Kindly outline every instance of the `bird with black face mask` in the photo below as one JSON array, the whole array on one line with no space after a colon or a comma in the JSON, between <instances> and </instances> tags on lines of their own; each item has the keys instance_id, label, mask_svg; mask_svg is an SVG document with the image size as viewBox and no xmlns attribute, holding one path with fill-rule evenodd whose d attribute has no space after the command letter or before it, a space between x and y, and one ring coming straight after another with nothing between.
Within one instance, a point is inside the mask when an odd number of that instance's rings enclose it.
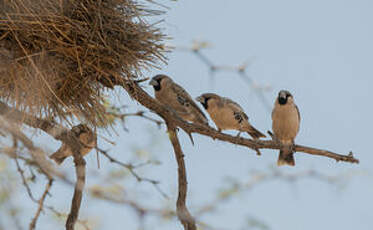
<instances>
[{"instance_id":1,"label":"bird with black face mask","mask_svg":"<svg viewBox=\"0 0 373 230\"><path fill-rule=\"evenodd\" d=\"M191 96L180 86L174 82L171 78L165 75L155 75L148 84L153 86L155 93L156 99L164 105L174 110L182 119L195 123L208 125L208 121L205 115L193 100Z\"/></svg>"},{"instance_id":2,"label":"bird with black face mask","mask_svg":"<svg viewBox=\"0 0 373 230\"><path fill-rule=\"evenodd\" d=\"M261 137L265 137L266 136L253 127L248 121L248 117L245 113L240 105L228 98L219 96L219 95L211 93L205 93L195 99L200 102L209 114L212 119L216 125L219 131L224 130L239 130L238 136L241 132L247 132L253 139L257 139Z\"/></svg>"},{"instance_id":3,"label":"bird with black face mask","mask_svg":"<svg viewBox=\"0 0 373 230\"><path fill-rule=\"evenodd\" d=\"M272 113L272 129L274 133L276 139L281 142L284 146L280 151L277 166L286 165L294 166L295 164L293 153L294 140L299 130L300 122L300 116L298 108L294 102L293 96L290 92L285 90L281 90L278 95L277 99L276 99Z\"/></svg>"}]
</instances>

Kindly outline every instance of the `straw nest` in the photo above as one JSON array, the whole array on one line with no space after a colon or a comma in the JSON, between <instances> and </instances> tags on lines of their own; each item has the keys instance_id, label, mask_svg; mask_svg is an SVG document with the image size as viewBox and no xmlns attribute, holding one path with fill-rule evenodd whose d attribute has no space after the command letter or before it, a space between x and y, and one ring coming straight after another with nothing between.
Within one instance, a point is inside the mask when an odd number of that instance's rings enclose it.
<instances>
[{"instance_id":1,"label":"straw nest","mask_svg":"<svg viewBox=\"0 0 373 230\"><path fill-rule=\"evenodd\" d=\"M146 9L137 2L132 0L0 0L0 99L11 104L17 108L43 118L58 118L63 121L72 116L95 125L101 119L100 124L105 118L105 110L102 97L103 90L108 87L112 87L111 80L119 81L129 76L136 79L144 68L149 68L158 65L160 61L164 61L162 40L165 36L156 28L145 21L143 17L152 16L158 12Z\"/></svg>"}]
</instances>

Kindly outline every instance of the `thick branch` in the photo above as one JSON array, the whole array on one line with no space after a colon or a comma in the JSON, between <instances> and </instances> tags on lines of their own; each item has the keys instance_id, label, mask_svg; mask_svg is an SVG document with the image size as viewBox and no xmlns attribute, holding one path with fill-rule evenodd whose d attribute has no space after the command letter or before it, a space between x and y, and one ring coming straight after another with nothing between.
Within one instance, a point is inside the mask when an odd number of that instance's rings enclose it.
<instances>
[{"instance_id":1,"label":"thick branch","mask_svg":"<svg viewBox=\"0 0 373 230\"><path fill-rule=\"evenodd\" d=\"M187 188L187 183L186 170L184 160L184 155L181 148L177 135L176 127L169 123L167 123L169 138L173 146L175 155L178 165L178 190L179 188L177 203L177 215L179 219L183 225L185 230L196 230L196 225L194 219L189 212L186 206Z\"/></svg>"},{"instance_id":2,"label":"thick branch","mask_svg":"<svg viewBox=\"0 0 373 230\"><path fill-rule=\"evenodd\" d=\"M216 139L250 148L256 151L258 149L280 149L283 147L281 143L273 140L255 140L237 137L221 133L211 127L197 124L193 124L186 122L176 115L174 112L163 106L156 100L149 95L137 84L133 82L123 83L125 82L119 82L116 84L123 87L129 94L133 98L141 104L162 117L165 121L173 124L174 126L179 127L189 134L194 133L198 133ZM358 159L354 158L353 154L343 155L324 150L299 145L295 145L295 151L309 154L322 156L334 159L337 161L341 161L353 163L359 163Z\"/></svg>"},{"instance_id":3,"label":"thick branch","mask_svg":"<svg viewBox=\"0 0 373 230\"><path fill-rule=\"evenodd\" d=\"M59 140L65 142L67 141L67 134L70 130L52 121L41 119L23 112L17 110L10 107L6 104L2 102L0 102L0 115L1 115L10 120L16 122L20 122L25 124L31 127L43 130L45 132L53 137L57 140Z\"/></svg>"},{"instance_id":4,"label":"thick branch","mask_svg":"<svg viewBox=\"0 0 373 230\"><path fill-rule=\"evenodd\" d=\"M28 149L30 154L43 174L44 174L50 179L53 175L57 176L63 180L63 181L68 182L64 175L57 171L53 166L47 159L46 161L46 153L41 149L35 146L31 140L16 127L7 119L0 115L0 128L10 134L11 134L14 139L18 140Z\"/></svg>"},{"instance_id":5,"label":"thick branch","mask_svg":"<svg viewBox=\"0 0 373 230\"><path fill-rule=\"evenodd\" d=\"M85 184L85 179L86 171L85 173L86 163L81 153L81 149L83 148L82 144L79 142L78 138L71 133L69 133L68 138L68 143L70 143L70 146L73 153L76 175L76 181L73 198L72 200L70 212L67 219L66 224L66 230L74 230L75 223L78 219L83 193L83 191Z\"/></svg>"}]
</instances>

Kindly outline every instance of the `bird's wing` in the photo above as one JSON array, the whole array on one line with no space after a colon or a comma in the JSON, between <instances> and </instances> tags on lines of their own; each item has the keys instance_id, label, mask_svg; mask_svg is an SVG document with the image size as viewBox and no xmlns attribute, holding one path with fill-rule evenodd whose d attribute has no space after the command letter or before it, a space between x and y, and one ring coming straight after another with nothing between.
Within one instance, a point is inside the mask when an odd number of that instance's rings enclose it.
<instances>
[{"instance_id":1,"label":"bird's wing","mask_svg":"<svg viewBox=\"0 0 373 230\"><path fill-rule=\"evenodd\" d=\"M194 109L201 115L205 118L207 119L207 118L200 108L197 105L189 94L180 86L175 83L174 85L173 83L172 89L175 93L177 97L178 102L183 106L189 106L189 105Z\"/></svg>"},{"instance_id":2,"label":"bird's wing","mask_svg":"<svg viewBox=\"0 0 373 230\"><path fill-rule=\"evenodd\" d=\"M275 103L273 108L272 110L271 117L273 121L274 114L276 110L277 106L277 103Z\"/></svg>"},{"instance_id":3,"label":"bird's wing","mask_svg":"<svg viewBox=\"0 0 373 230\"><path fill-rule=\"evenodd\" d=\"M224 102L225 105L227 106L231 109L232 109L236 117L236 114L241 115L243 119L247 120L249 119L247 115L243 110L243 109L239 104L228 98L223 98Z\"/></svg>"},{"instance_id":4,"label":"bird's wing","mask_svg":"<svg viewBox=\"0 0 373 230\"><path fill-rule=\"evenodd\" d=\"M301 119L299 110L297 105L295 105L296 110L298 115L298 121L300 122Z\"/></svg>"}]
</instances>

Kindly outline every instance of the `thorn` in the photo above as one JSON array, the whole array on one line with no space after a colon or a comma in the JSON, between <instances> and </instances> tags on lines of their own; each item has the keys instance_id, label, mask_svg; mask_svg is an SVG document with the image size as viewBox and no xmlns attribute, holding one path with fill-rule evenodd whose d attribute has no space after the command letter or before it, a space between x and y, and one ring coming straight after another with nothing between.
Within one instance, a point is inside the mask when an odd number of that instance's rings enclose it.
<instances>
[{"instance_id":1,"label":"thorn","mask_svg":"<svg viewBox=\"0 0 373 230\"><path fill-rule=\"evenodd\" d=\"M259 149L257 147L255 150L257 154L257 156L261 156L261 153Z\"/></svg>"},{"instance_id":2,"label":"thorn","mask_svg":"<svg viewBox=\"0 0 373 230\"><path fill-rule=\"evenodd\" d=\"M136 83L141 83L145 81L149 80L149 77L146 77L146 78L133 81Z\"/></svg>"},{"instance_id":3,"label":"thorn","mask_svg":"<svg viewBox=\"0 0 373 230\"><path fill-rule=\"evenodd\" d=\"M190 139L193 146L194 146L194 141L191 133L187 133Z\"/></svg>"}]
</instances>

